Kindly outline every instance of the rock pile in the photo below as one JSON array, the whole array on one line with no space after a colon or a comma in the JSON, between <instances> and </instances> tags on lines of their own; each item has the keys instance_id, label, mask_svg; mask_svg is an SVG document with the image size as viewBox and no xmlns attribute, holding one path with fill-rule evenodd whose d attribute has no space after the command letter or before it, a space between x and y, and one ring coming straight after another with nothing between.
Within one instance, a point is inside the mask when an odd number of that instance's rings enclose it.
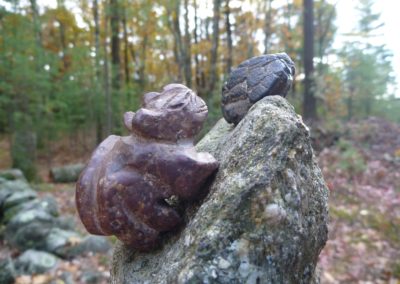
<instances>
[{"instance_id":1,"label":"rock pile","mask_svg":"<svg viewBox=\"0 0 400 284\"><path fill-rule=\"evenodd\" d=\"M72 216L60 216L56 200L51 195L40 198L27 182L22 172L15 169L0 172L0 237L6 244L22 253L15 259L8 258L0 261L0 283L13 283L15 277L19 275L43 273L56 267L58 259L69 259L90 252L107 252L110 248L110 244L105 238L94 236L82 236L74 230L75 225Z\"/></svg>"}]
</instances>

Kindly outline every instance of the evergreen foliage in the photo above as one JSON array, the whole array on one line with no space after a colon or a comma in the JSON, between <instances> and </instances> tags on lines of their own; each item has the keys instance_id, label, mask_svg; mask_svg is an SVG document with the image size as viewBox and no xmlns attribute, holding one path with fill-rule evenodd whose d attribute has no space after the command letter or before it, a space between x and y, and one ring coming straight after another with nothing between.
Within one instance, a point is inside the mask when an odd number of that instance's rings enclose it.
<instances>
[{"instance_id":1,"label":"evergreen foliage","mask_svg":"<svg viewBox=\"0 0 400 284\"><path fill-rule=\"evenodd\" d=\"M259 55L266 51L270 53L285 52L295 61L297 75L289 99L296 106L301 106L302 80L304 72L303 41L303 2L298 0L288 1L280 4L272 0L247 1L252 11L243 11L239 1L183 1L145 0L137 1L125 0L57 1L57 6L51 8L32 0L28 1L0 1L0 132L16 138L20 133L32 133L36 138L36 146L51 158L51 143L63 137L78 137L79 133L87 133L86 149L90 149L111 133L120 134L124 131L121 119L123 111L138 109L143 92L158 90L167 83L178 82L190 84L209 104L209 127L220 117L219 99L222 82L230 69L249 57ZM373 46L368 40L378 35L381 24L379 17L371 8L374 0L360 0L360 20L355 36L357 40L347 44L343 50L336 52L331 47L336 31L335 23L336 13L335 5L326 0L314 0L314 45L315 83L313 89L316 99L316 110L320 117L360 117L380 114L399 121L400 116L394 107L400 102L391 95L393 79L390 54L385 46ZM337 54L342 67L327 65L327 56ZM17 156L21 145L13 145L15 162L19 164ZM9 139L15 142L19 139Z\"/></svg>"}]
</instances>

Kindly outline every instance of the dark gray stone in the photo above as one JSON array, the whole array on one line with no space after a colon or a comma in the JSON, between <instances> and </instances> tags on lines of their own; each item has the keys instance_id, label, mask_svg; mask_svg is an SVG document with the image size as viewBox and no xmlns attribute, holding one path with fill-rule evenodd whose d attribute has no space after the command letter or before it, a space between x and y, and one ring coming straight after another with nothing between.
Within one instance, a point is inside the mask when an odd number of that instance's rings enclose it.
<instances>
[{"instance_id":1,"label":"dark gray stone","mask_svg":"<svg viewBox=\"0 0 400 284\"><path fill-rule=\"evenodd\" d=\"M15 193L20 192L25 192L25 191L29 192L33 192L32 188L30 186L27 182L20 180L8 180L4 181L0 183L0 217L3 211L3 207L4 203L9 196Z\"/></svg>"},{"instance_id":2,"label":"dark gray stone","mask_svg":"<svg viewBox=\"0 0 400 284\"><path fill-rule=\"evenodd\" d=\"M20 180L26 182L28 182L27 181L23 173L20 169L6 169L8 170L4 170L0 171L0 178L3 178L7 180Z\"/></svg>"},{"instance_id":3,"label":"dark gray stone","mask_svg":"<svg viewBox=\"0 0 400 284\"><path fill-rule=\"evenodd\" d=\"M71 272L65 271L57 278L52 280L49 284L74 284L76 283L74 279L73 274Z\"/></svg>"},{"instance_id":4,"label":"dark gray stone","mask_svg":"<svg viewBox=\"0 0 400 284\"><path fill-rule=\"evenodd\" d=\"M92 236L86 236L81 244L81 248L86 252L101 253L105 253L109 251L112 247L110 242L108 241L107 237L100 236L96 236L90 235Z\"/></svg>"},{"instance_id":5,"label":"dark gray stone","mask_svg":"<svg viewBox=\"0 0 400 284\"><path fill-rule=\"evenodd\" d=\"M58 183L65 183L76 182L78 179L80 174L86 165L82 164L71 164L73 165L68 165L59 167L55 167L50 170L50 177L53 182Z\"/></svg>"},{"instance_id":6,"label":"dark gray stone","mask_svg":"<svg viewBox=\"0 0 400 284\"><path fill-rule=\"evenodd\" d=\"M73 216L69 215L62 215L64 216L60 216L55 219L55 224L54 226L61 229L68 230L72 231L75 230L76 226L75 220Z\"/></svg>"},{"instance_id":7,"label":"dark gray stone","mask_svg":"<svg viewBox=\"0 0 400 284\"><path fill-rule=\"evenodd\" d=\"M111 245L106 237L98 236L87 236L83 238L77 233L73 231L63 230L59 228L52 228L46 232L44 244L40 243L39 249L50 252L62 258L68 259L91 252L94 253L106 253L111 249Z\"/></svg>"},{"instance_id":8,"label":"dark gray stone","mask_svg":"<svg viewBox=\"0 0 400 284\"><path fill-rule=\"evenodd\" d=\"M84 272L83 272L81 277L80 278L80 279L82 283L95 284L99 283L104 280L105 280L105 277L103 273L95 271L86 271Z\"/></svg>"},{"instance_id":9,"label":"dark gray stone","mask_svg":"<svg viewBox=\"0 0 400 284\"><path fill-rule=\"evenodd\" d=\"M208 196L198 205L190 206L186 211L186 224L179 233L164 237L164 246L160 249L146 254L132 250L118 243L115 249L112 267L112 283L316 283L318 279L315 268L318 256L327 239L328 205L328 192L319 168L314 161L308 129L289 103L281 96L269 96L256 103L242 121L234 128L223 120L216 125L196 147L198 151L211 153L220 162L220 168L210 187Z\"/></svg>"},{"instance_id":10,"label":"dark gray stone","mask_svg":"<svg viewBox=\"0 0 400 284\"><path fill-rule=\"evenodd\" d=\"M20 180L7 180L7 181L1 184L0 187L0 191L5 190L13 190L14 192L31 191L32 189L28 183L24 181Z\"/></svg>"},{"instance_id":11,"label":"dark gray stone","mask_svg":"<svg viewBox=\"0 0 400 284\"><path fill-rule=\"evenodd\" d=\"M45 211L46 212L55 217L59 215L59 211L58 206L56 199L52 196L51 195L47 195L40 199L36 199L21 205L21 210L19 211L26 211L34 209L41 210Z\"/></svg>"},{"instance_id":12,"label":"dark gray stone","mask_svg":"<svg viewBox=\"0 0 400 284\"><path fill-rule=\"evenodd\" d=\"M77 233L73 231L68 231L57 228L53 228L49 230L49 231L45 239L45 244L43 250L50 252L54 254L63 258L67 258L71 256L69 252L71 248L75 246L81 242L81 236Z\"/></svg>"},{"instance_id":13,"label":"dark gray stone","mask_svg":"<svg viewBox=\"0 0 400 284\"><path fill-rule=\"evenodd\" d=\"M22 251L29 249L41 249L45 247L45 242L46 238L52 226L51 224L46 224L42 222L37 222L37 221L22 226L13 234L8 231L6 226L5 239L9 245Z\"/></svg>"},{"instance_id":14,"label":"dark gray stone","mask_svg":"<svg viewBox=\"0 0 400 284\"><path fill-rule=\"evenodd\" d=\"M6 187L1 187L1 183L0 185L0 217L3 213L3 205L5 200L14 192L13 189Z\"/></svg>"},{"instance_id":15,"label":"dark gray stone","mask_svg":"<svg viewBox=\"0 0 400 284\"><path fill-rule=\"evenodd\" d=\"M15 268L18 275L28 274L26 275L39 274L44 273L56 267L58 260L55 256L46 252L34 250L27 250L15 260Z\"/></svg>"},{"instance_id":16,"label":"dark gray stone","mask_svg":"<svg viewBox=\"0 0 400 284\"><path fill-rule=\"evenodd\" d=\"M37 197L37 193L32 190L24 190L26 191L17 192L13 193L5 199L4 203L3 204L3 209L6 210L14 206L21 205L19 204L25 203Z\"/></svg>"},{"instance_id":17,"label":"dark gray stone","mask_svg":"<svg viewBox=\"0 0 400 284\"><path fill-rule=\"evenodd\" d=\"M7 259L0 261L0 283L3 284L10 284L14 283L14 282L16 275L13 262L12 262L11 258L7 258Z\"/></svg>"},{"instance_id":18,"label":"dark gray stone","mask_svg":"<svg viewBox=\"0 0 400 284\"><path fill-rule=\"evenodd\" d=\"M238 124L253 104L266 96L279 95L285 97L291 87L295 73L294 63L287 54L283 53L263 55L249 59L241 63L236 69L232 71L228 79L225 83L222 89L222 110L224 118L230 123Z\"/></svg>"},{"instance_id":19,"label":"dark gray stone","mask_svg":"<svg viewBox=\"0 0 400 284\"><path fill-rule=\"evenodd\" d=\"M72 273L68 272L63 272L61 276L60 277L63 282L63 283L68 284L75 284L75 283ZM60 284L56 282L55 284Z\"/></svg>"},{"instance_id":20,"label":"dark gray stone","mask_svg":"<svg viewBox=\"0 0 400 284\"><path fill-rule=\"evenodd\" d=\"M54 226L55 222L55 218L44 210L36 209L32 209L30 210L18 212L15 216L13 216L10 220L6 226L5 233L5 240L12 246L17 248L21 250L25 250L31 248L35 248L37 249L45 247L45 241L50 229Z\"/></svg>"},{"instance_id":21,"label":"dark gray stone","mask_svg":"<svg viewBox=\"0 0 400 284\"><path fill-rule=\"evenodd\" d=\"M58 216L58 206L56 200L51 196L45 196L44 198L40 199L34 199L30 201L24 203L20 203L20 204L4 211L3 222L6 223L15 215L19 212L33 210L33 209L38 210L42 210L48 213L53 216Z\"/></svg>"},{"instance_id":22,"label":"dark gray stone","mask_svg":"<svg viewBox=\"0 0 400 284\"><path fill-rule=\"evenodd\" d=\"M7 229L12 232L16 232L20 228L32 223L38 221L44 224L52 224L54 220L53 216L52 216L47 212L44 210L34 209L30 209L32 210L23 211L19 212L12 218L11 219L7 226Z\"/></svg>"},{"instance_id":23,"label":"dark gray stone","mask_svg":"<svg viewBox=\"0 0 400 284\"><path fill-rule=\"evenodd\" d=\"M83 239L80 243L73 247L69 249L68 254L71 258L72 257L85 254L90 252L93 253L106 253L111 249L111 245L107 238L102 236L97 236L91 235L83 238Z\"/></svg>"}]
</instances>

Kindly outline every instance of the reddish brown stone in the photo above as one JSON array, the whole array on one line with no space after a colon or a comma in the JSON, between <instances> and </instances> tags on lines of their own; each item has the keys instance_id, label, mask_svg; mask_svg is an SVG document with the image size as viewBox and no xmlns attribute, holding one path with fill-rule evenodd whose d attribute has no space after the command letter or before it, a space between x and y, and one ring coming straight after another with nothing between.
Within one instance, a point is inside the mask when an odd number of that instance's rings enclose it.
<instances>
[{"instance_id":1,"label":"reddish brown stone","mask_svg":"<svg viewBox=\"0 0 400 284\"><path fill-rule=\"evenodd\" d=\"M164 201L172 196L177 196L182 200L192 200L199 196L202 186L206 180L218 167L217 161L208 153L196 153L193 144L193 137L199 133L208 113L207 107L203 100L187 87L177 84L171 84L164 87L161 93L152 92L145 95L143 105L136 113L130 112L125 113L123 121L132 134L124 137L112 135L102 142L94 152L88 164L78 180L76 188L76 201L79 214L84 225L90 233L101 235L114 235L127 245L142 250L152 249L158 242L160 233L175 229L182 221L177 211Z\"/></svg>"}]
</instances>

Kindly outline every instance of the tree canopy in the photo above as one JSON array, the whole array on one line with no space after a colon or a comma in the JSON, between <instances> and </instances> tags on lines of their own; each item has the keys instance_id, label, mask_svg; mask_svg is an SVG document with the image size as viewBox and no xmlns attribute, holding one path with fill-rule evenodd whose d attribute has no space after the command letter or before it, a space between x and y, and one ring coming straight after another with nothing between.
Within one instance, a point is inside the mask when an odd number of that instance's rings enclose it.
<instances>
[{"instance_id":1,"label":"tree canopy","mask_svg":"<svg viewBox=\"0 0 400 284\"><path fill-rule=\"evenodd\" d=\"M0 132L13 136L17 133L33 133L39 149L46 148L51 154L51 142L63 135L70 135L78 142L89 143L91 148L109 134L122 132L122 112L137 109L143 92L158 90L167 83L181 82L196 90L209 104L211 125L220 115L220 89L225 78L234 67L247 58L265 53L286 52L296 63L296 76L289 99L298 109L311 92L314 98L313 106L305 100L306 111L316 113L309 118L323 117L354 118L381 113L396 120L400 119L392 107L398 100L389 94L393 78L390 54L385 46L373 46L368 39L376 35L381 25L379 15L370 10L374 0L359 0L359 24L352 37L342 50L334 50L336 7L334 2L325 0L303 1L294 0L284 2L269 0L243 1L223 0L172 0L168 1L128 0L58 0L54 6L41 6L34 0L28 2L15 0L0 3ZM303 18L307 3L312 5L313 18ZM309 88L304 89L303 80L305 75L313 81ZM305 21L312 21L306 25L312 28L313 36L308 37ZM336 60L338 64L328 65L328 57ZM303 41L305 37L309 40L307 47Z\"/></svg>"}]
</instances>

